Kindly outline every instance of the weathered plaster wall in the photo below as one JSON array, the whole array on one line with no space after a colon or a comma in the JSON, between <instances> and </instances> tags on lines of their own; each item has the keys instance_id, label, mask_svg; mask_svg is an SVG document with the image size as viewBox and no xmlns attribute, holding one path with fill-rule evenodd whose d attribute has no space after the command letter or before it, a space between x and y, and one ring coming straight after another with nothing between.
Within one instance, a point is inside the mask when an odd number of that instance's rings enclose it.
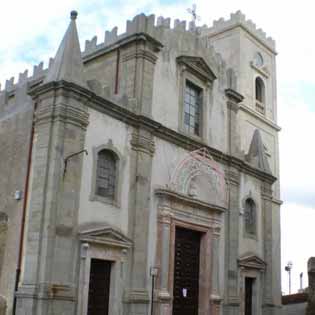
<instances>
[{"instance_id":1,"label":"weathered plaster wall","mask_svg":"<svg viewBox=\"0 0 315 315\"><path fill-rule=\"evenodd\" d=\"M240 229L239 230L239 255L240 257L249 253L254 254L264 259L263 238L264 238L263 231L263 211L261 201L261 187L260 181L252 177L242 173L240 183L240 203L239 207L240 211L239 222ZM253 199L256 205L256 237L250 237L246 236L245 232L244 223L244 204L245 200L249 197Z\"/></svg>"},{"instance_id":2,"label":"weathered plaster wall","mask_svg":"<svg viewBox=\"0 0 315 315\"><path fill-rule=\"evenodd\" d=\"M0 103L0 198L1 202L0 211L5 212L8 216L8 229L6 233L6 245L3 260L3 267L0 276L0 294L6 297L9 313L12 307L18 255L23 198L19 201L15 200L14 195L16 190L20 190L23 195L24 189L26 172L33 113L33 108L29 98L26 95L25 88L21 88L16 91L11 93L11 97L9 97L5 103Z\"/></svg>"},{"instance_id":3,"label":"weathered plaster wall","mask_svg":"<svg viewBox=\"0 0 315 315\"><path fill-rule=\"evenodd\" d=\"M117 56L115 50L109 53L93 59L85 63L84 72L85 70L85 76L86 80L97 80L100 84L103 89L105 88L109 94L113 94L115 87L115 82L116 66Z\"/></svg>"},{"instance_id":4,"label":"weathered plaster wall","mask_svg":"<svg viewBox=\"0 0 315 315\"><path fill-rule=\"evenodd\" d=\"M209 145L226 153L227 135L227 118L226 101L224 95L224 90L226 87L226 80L225 67L217 61L220 57L214 58L212 48L204 48L201 43L197 41L193 33L184 31L165 29L158 38L164 46L158 56L158 60L155 66L152 113L153 118L164 125L179 132L183 132L181 127L183 119L181 112L181 96L184 87L181 82L181 70L176 61L176 58L183 55L201 57L207 62L212 70L217 74L217 78L209 88L209 92L206 92L203 85L199 85L203 88L203 96L206 101L203 108L203 115L205 119L203 122L204 131L202 136L202 140Z\"/></svg>"},{"instance_id":5,"label":"weathered plaster wall","mask_svg":"<svg viewBox=\"0 0 315 315\"><path fill-rule=\"evenodd\" d=\"M106 223L114 226L126 233L127 233L129 181L129 161L131 130L127 125L92 109L89 109L89 123L86 134L85 147L89 154L83 158L83 168L80 198L79 220L79 224L83 225L95 223L99 224ZM90 201L92 187L93 171L93 148L108 144L110 140L115 149L119 152L122 158L122 170L119 176L121 176L121 191L119 203L119 207L110 204L106 204L96 200Z\"/></svg>"}]
</instances>

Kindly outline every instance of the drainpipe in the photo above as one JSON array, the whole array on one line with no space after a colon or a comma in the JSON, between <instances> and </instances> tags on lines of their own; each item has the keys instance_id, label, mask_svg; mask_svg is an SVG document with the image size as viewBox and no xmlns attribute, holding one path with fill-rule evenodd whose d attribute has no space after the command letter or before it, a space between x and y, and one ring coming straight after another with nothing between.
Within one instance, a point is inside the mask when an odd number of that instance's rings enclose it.
<instances>
[{"instance_id":1,"label":"drainpipe","mask_svg":"<svg viewBox=\"0 0 315 315\"><path fill-rule=\"evenodd\" d=\"M119 77L119 72L120 56L120 50L118 47L117 51L116 66L115 83L115 89L114 93L117 94L118 94Z\"/></svg>"},{"instance_id":2,"label":"drainpipe","mask_svg":"<svg viewBox=\"0 0 315 315\"><path fill-rule=\"evenodd\" d=\"M36 103L35 105L32 120L32 125L30 137L29 149L28 153L27 170L26 175L25 184L22 213L21 226L19 245L19 250L17 266L16 273L15 289L13 305L12 314L15 315L16 313L16 293L18 289L18 285L20 280L20 277L22 261L23 250L24 240L25 222L26 216L26 210L28 198L29 184L29 180L31 167L32 153L33 149L34 131L34 118L36 106Z\"/></svg>"}]
</instances>

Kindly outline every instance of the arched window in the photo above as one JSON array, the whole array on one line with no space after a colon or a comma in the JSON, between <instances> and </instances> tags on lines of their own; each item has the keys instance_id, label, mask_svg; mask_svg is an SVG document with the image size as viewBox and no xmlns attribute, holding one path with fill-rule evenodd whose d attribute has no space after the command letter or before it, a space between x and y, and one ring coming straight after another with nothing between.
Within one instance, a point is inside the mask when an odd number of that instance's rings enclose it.
<instances>
[{"instance_id":1,"label":"arched window","mask_svg":"<svg viewBox=\"0 0 315 315\"><path fill-rule=\"evenodd\" d=\"M255 236L256 234L256 206L254 201L250 198L247 198L245 202L244 222L245 229L245 233L250 236Z\"/></svg>"},{"instance_id":2,"label":"arched window","mask_svg":"<svg viewBox=\"0 0 315 315\"><path fill-rule=\"evenodd\" d=\"M112 151L106 149L100 150L97 155L97 160L96 181L96 185L95 194L99 196L114 200L115 198L116 189L117 167L117 158L116 154Z\"/></svg>"},{"instance_id":3,"label":"arched window","mask_svg":"<svg viewBox=\"0 0 315 315\"><path fill-rule=\"evenodd\" d=\"M264 114L265 114L265 88L263 80L259 77L257 77L255 81L255 90L256 106L256 110L261 113Z\"/></svg>"}]
</instances>

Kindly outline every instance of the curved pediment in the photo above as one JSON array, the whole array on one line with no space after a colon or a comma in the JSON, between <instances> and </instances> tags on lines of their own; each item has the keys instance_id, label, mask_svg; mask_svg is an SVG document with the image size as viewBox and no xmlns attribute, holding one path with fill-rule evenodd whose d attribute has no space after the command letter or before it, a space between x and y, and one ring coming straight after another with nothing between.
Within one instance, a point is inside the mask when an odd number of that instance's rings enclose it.
<instances>
[{"instance_id":1,"label":"curved pediment","mask_svg":"<svg viewBox=\"0 0 315 315\"><path fill-rule=\"evenodd\" d=\"M266 269L266 263L262 259L255 255L248 254L243 256L238 260L239 266L248 269L254 269L258 270L263 271Z\"/></svg>"},{"instance_id":2,"label":"curved pediment","mask_svg":"<svg viewBox=\"0 0 315 315\"><path fill-rule=\"evenodd\" d=\"M214 81L217 77L217 76L207 63L202 57L190 56L183 55L178 57L177 58L177 62L180 64L184 64L190 71L191 72L198 77L203 81L210 81L210 82Z\"/></svg>"},{"instance_id":3,"label":"curved pediment","mask_svg":"<svg viewBox=\"0 0 315 315\"><path fill-rule=\"evenodd\" d=\"M104 225L104 226L86 229L80 231L79 233L79 237L81 241L96 243L107 245L114 247L129 248L132 246L132 241L127 237L120 231L108 225Z\"/></svg>"}]
</instances>

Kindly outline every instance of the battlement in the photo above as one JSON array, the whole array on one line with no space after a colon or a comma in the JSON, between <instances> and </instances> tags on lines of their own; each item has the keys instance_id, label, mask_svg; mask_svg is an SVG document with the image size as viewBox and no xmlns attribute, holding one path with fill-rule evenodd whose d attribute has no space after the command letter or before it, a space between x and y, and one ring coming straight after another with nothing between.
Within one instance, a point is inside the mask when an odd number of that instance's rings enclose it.
<instances>
[{"instance_id":1,"label":"battlement","mask_svg":"<svg viewBox=\"0 0 315 315\"><path fill-rule=\"evenodd\" d=\"M207 30L207 32L216 30L224 25L231 25L231 21L225 21L221 19L214 22L214 25L211 29L206 26L201 27L197 27L193 21L188 22L184 20L175 19L172 26L171 18L166 18L161 16L156 19L155 15L138 14L133 19L126 22L126 30L123 34L118 34L118 28L114 27L111 31L105 31L104 41L98 44L97 41L97 37L95 36L90 40L85 40L85 47L82 53L82 58L87 59L95 54L113 46L122 40L132 35L144 33L157 40L161 40L163 37L162 33L168 31L176 33L184 33L196 36L199 38L199 43L201 48L207 50L207 55L213 57L219 67L225 68L225 63L220 54L216 53L210 42L210 40L204 36L200 36ZM33 67L33 73L30 77L27 70L20 74L16 83L14 77L6 80L4 89L0 89L0 96L3 96L4 92L13 93L16 88L24 86L29 82L42 80L53 63L53 58L50 58L48 67L44 69L44 63L41 62ZM231 15L233 22L240 21L245 21L245 16L238 12ZM246 22L249 26L251 22L247 21Z\"/></svg>"},{"instance_id":2,"label":"battlement","mask_svg":"<svg viewBox=\"0 0 315 315\"><path fill-rule=\"evenodd\" d=\"M15 77L11 77L10 79L6 80L5 85L3 90L0 83L0 94L4 92L13 92L18 88L26 85L26 83L40 80L44 78L47 72L52 65L53 61L53 58L49 58L49 63L47 68L44 68L44 62L40 62L38 65L34 65L33 68L33 73L29 77L28 70L26 70L23 72L19 74L17 82L15 82Z\"/></svg>"},{"instance_id":3,"label":"battlement","mask_svg":"<svg viewBox=\"0 0 315 315\"><path fill-rule=\"evenodd\" d=\"M217 20L214 20L212 25L209 29L206 25L201 28L202 35L205 36L213 35L225 31L234 27L241 26L272 50L275 51L276 47L274 39L266 35L266 33L260 28L258 29L255 23L254 24L251 20L247 20L245 15L240 11L235 12L237 13L232 13L229 20L225 20L223 17Z\"/></svg>"},{"instance_id":4,"label":"battlement","mask_svg":"<svg viewBox=\"0 0 315 315\"><path fill-rule=\"evenodd\" d=\"M126 31L118 36L118 28L114 27L111 31L105 31L104 41L98 44L96 35L90 40L86 40L84 49L83 54L83 58L88 56L113 45L123 39L135 34L144 33L149 35L154 38L158 38L161 31L161 29L169 29L175 31L182 32L199 33L200 29L196 27L194 22L190 22L182 21L176 18L174 21L173 27L171 27L171 18L165 18L161 16L156 19L155 15L151 15L147 16L144 14L139 14L132 19L126 22Z\"/></svg>"}]
</instances>

